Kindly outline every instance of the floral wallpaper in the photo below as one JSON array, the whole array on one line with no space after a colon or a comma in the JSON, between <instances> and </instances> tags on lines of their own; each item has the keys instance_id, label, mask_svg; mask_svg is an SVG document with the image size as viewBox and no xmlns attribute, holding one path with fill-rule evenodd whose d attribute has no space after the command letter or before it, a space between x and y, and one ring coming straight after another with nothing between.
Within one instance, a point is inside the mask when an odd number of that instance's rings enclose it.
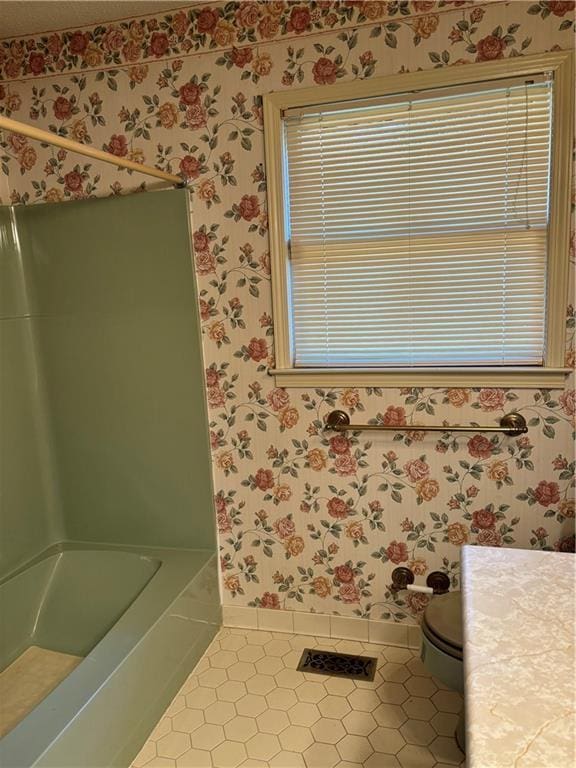
<instances>
[{"instance_id":1,"label":"floral wallpaper","mask_svg":"<svg viewBox=\"0 0 576 768\"><path fill-rule=\"evenodd\" d=\"M459 549L462 544L568 550L574 547L574 434L576 403L573 380L563 390L455 389L279 389L266 373L274 358L261 96L268 91L503 58L572 47L575 2L406 2L227 2L167 14L0 42L0 105L3 113L116 154L182 174L190 181L194 252L202 323L224 600L226 604L325 612L409 622L417 620L429 598L390 590L390 573L397 564L408 565L421 583L429 571L441 569L459 586ZM20 205L117 194L155 185L142 177L7 133L0 138L0 157L12 201ZM530 429L526 437L426 432L425 423L491 423L512 409L526 416ZM362 420L414 427L405 433L324 433L323 417L336 406ZM574 305L567 308L566 363L574 364Z\"/></svg>"}]
</instances>

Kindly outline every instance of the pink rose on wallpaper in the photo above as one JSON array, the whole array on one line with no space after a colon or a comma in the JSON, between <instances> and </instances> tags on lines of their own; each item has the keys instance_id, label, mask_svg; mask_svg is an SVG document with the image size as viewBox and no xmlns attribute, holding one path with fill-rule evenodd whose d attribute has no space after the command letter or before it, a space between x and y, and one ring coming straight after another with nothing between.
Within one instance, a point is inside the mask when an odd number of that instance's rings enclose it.
<instances>
[{"instance_id":1,"label":"pink rose on wallpaper","mask_svg":"<svg viewBox=\"0 0 576 768\"><path fill-rule=\"evenodd\" d=\"M408 462L404 465L404 469L409 479L413 482L426 478L429 474L430 470L429 465L419 459L415 459Z\"/></svg>"},{"instance_id":2,"label":"pink rose on wallpaper","mask_svg":"<svg viewBox=\"0 0 576 768\"><path fill-rule=\"evenodd\" d=\"M357 460L349 454L344 454L337 457L334 463L334 467L339 475L342 476L354 475L357 471Z\"/></svg>"},{"instance_id":3,"label":"pink rose on wallpaper","mask_svg":"<svg viewBox=\"0 0 576 768\"><path fill-rule=\"evenodd\" d=\"M217 519L218 531L221 533L229 533L232 529L231 521L227 511L225 509L222 511L217 511Z\"/></svg>"},{"instance_id":4,"label":"pink rose on wallpaper","mask_svg":"<svg viewBox=\"0 0 576 768\"><path fill-rule=\"evenodd\" d=\"M167 36L165 33L155 32L152 35L150 42L150 52L157 58L166 55L169 49L169 41Z\"/></svg>"},{"instance_id":5,"label":"pink rose on wallpaper","mask_svg":"<svg viewBox=\"0 0 576 768\"><path fill-rule=\"evenodd\" d=\"M88 44L88 35L79 31L75 31L72 35L69 40L69 49L72 55L81 55L85 50Z\"/></svg>"},{"instance_id":6,"label":"pink rose on wallpaper","mask_svg":"<svg viewBox=\"0 0 576 768\"><path fill-rule=\"evenodd\" d=\"M548 534L546 530L542 527L539 527L533 531L534 534L536 538L540 541L541 541L547 538Z\"/></svg>"},{"instance_id":7,"label":"pink rose on wallpaper","mask_svg":"<svg viewBox=\"0 0 576 768\"><path fill-rule=\"evenodd\" d=\"M410 561L409 566L408 566L414 575L423 575L427 572L428 568L427 562L423 558L418 558Z\"/></svg>"},{"instance_id":8,"label":"pink rose on wallpaper","mask_svg":"<svg viewBox=\"0 0 576 768\"><path fill-rule=\"evenodd\" d=\"M563 392L559 397L559 402L564 412L569 416L574 416L576 412L576 392L574 389L570 389Z\"/></svg>"},{"instance_id":9,"label":"pink rose on wallpaper","mask_svg":"<svg viewBox=\"0 0 576 768\"><path fill-rule=\"evenodd\" d=\"M472 522L475 527L481 529L487 529L494 528L496 523L496 516L493 511L486 508L473 512L472 517Z\"/></svg>"},{"instance_id":10,"label":"pink rose on wallpaper","mask_svg":"<svg viewBox=\"0 0 576 768\"><path fill-rule=\"evenodd\" d=\"M338 519L343 519L347 517L350 513L350 507L341 499L337 497L332 497L327 503L328 514L332 517Z\"/></svg>"},{"instance_id":11,"label":"pink rose on wallpaper","mask_svg":"<svg viewBox=\"0 0 576 768\"><path fill-rule=\"evenodd\" d=\"M502 543L502 537L500 533L493 529L486 529L479 532L477 538L477 544L483 546L500 547Z\"/></svg>"},{"instance_id":12,"label":"pink rose on wallpaper","mask_svg":"<svg viewBox=\"0 0 576 768\"><path fill-rule=\"evenodd\" d=\"M215 386L219 384L219 376L217 371L213 368L208 368L205 370L206 378L206 383L208 387Z\"/></svg>"},{"instance_id":13,"label":"pink rose on wallpaper","mask_svg":"<svg viewBox=\"0 0 576 768\"><path fill-rule=\"evenodd\" d=\"M360 541L364 536L364 532L362 524L359 522L354 522L347 525L346 530L346 536L354 541Z\"/></svg>"},{"instance_id":14,"label":"pink rose on wallpaper","mask_svg":"<svg viewBox=\"0 0 576 768\"><path fill-rule=\"evenodd\" d=\"M105 147L108 152L114 155L119 157L123 157L127 155L128 151L127 141L125 135L121 134L113 134L110 139L109 144Z\"/></svg>"},{"instance_id":15,"label":"pink rose on wallpaper","mask_svg":"<svg viewBox=\"0 0 576 768\"><path fill-rule=\"evenodd\" d=\"M413 8L416 13L426 13L433 9L436 3L432 0L414 0L412 4Z\"/></svg>"},{"instance_id":16,"label":"pink rose on wallpaper","mask_svg":"<svg viewBox=\"0 0 576 768\"><path fill-rule=\"evenodd\" d=\"M267 15L261 19L258 25L258 29L259 33L263 39L272 39L278 34L279 30L279 21L271 15Z\"/></svg>"},{"instance_id":17,"label":"pink rose on wallpaper","mask_svg":"<svg viewBox=\"0 0 576 768\"><path fill-rule=\"evenodd\" d=\"M410 611L414 615L421 615L429 603L430 599L429 595L421 593L415 593L409 592L406 597L406 603Z\"/></svg>"},{"instance_id":18,"label":"pink rose on wallpaper","mask_svg":"<svg viewBox=\"0 0 576 768\"><path fill-rule=\"evenodd\" d=\"M274 411L278 411L287 406L290 400L289 395L285 389L281 388L276 388L269 392L267 396L267 400L270 405Z\"/></svg>"},{"instance_id":19,"label":"pink rose on wallpaper","mask_svg":"<svg viewBox=\"0 0 576 768\"><path fill-rule=\"evenodd\" d=\"M237 22L240 27L248 28L256 26L260 15L259 5L254 2L242 2L236 11L235 16Z\"/></svg>"},{"instance_id":20,"label":"pink rose on wallpaper","mask_svg":"<svg viewBox=\"0 0 576 768\"><path fill-rule=\"evenodd\" d=\"M62 49L62 40L59 34L55 34L50 35L48 39L47 45L47 49L50 54L55 60L59 55Z\"/></svg>"},{"instance_id":21,"label":"pink rose on wallpaper","mask_svg":"<svg viewBox=\"0 0 576 768\"><path fill-rule=\"evenodd\" d=\"M42 53L35 52L30 55L28 63L30 70L34 75L38 75L44 72L45 68L45 59Z\"/></svg>"},{"instance_id":22,"label":"pink rose on wallpaper","mask_svg":"<svg viewBox=\"0 0 576 768\"><path fill-rule=\"evenodd\" d=\"M386 411L383 417L383 424L387 426L400 426L406 424L406 418L405 409L400 406L389 406Z\"/></svg>"},{"instance_id":23,"label":"pink rose on wallpaper","mask_svg":"<svg viewBox=\"0 0 576 768\"><path fill-rule=\"evenodd\" d=\"M290 407L291 408L286 408L280 412L278 417L281 425L285 428L292 428L296 425L299 420L299 414L296 408Z\"/></svg>"},{"instance_id":24,"label":"pink rose on wallpaper","mask_svg":"<svg viewBox=\"0 0 576 768\"><path fill-rule=\"evenodd\" d=\"M573 0L550 0L547 2L547 6L551 13L556 16L561 17L574 10L576 5L576 2Z\"/></svg>"},{"instance_id":25,"label":"pink rose on wallpaper","mask_svg":"<svg viewBox=\"0 0 576 768\"><path fill-rule=\"evenodd\" d=\"M383 0L365 0L361 5L360 11L367 20L374 21L382 17L385 12L386 4Z\"/></svg>"},{"instance_id":26,"label":"pink rose on wallpaper","mask_svg":"<svg viewBox=\"0 0 576 768\"><path fill-rule=\"evenodd\" d=\"M327 597L331 592L331 585L325 577L320 576L313 579L311 583L312 588L315 594L320 597L323 598Z\"/></svg>"},{"instance_id":27,"label":"pink rose on wallpaper","mask_svg":"<svg viewBox=\"0 0 576 768\"><path fill-rule=\"evenodd\" d=\"M570 536L564 537L562 538L554 544L554 550L560 552L575 552L576 544L576 538L574 534Z\"/></svg>"},{"instance_id":28,"label":"pink rose on wallpaper","mask_svg":"<svg viewBox=\"0 0 576 768\"><path fill-rule=\"evenodd\" d=\"M83 181L82 177L79 172L75 171L71 171L64 176L65 188L72 192L77 192L81 190L83 185Z\"/></svg>"},{"instance_id":29,"label":"pink rose on wallpaper","mask_svg":"<svg viewBox=\"0 0 576 768\"><path fill-rule=\"evenodd\" d=\"M230 54L230 57L232 61L237 67L242 68L247 64L251 62L253 57L253 52L251 47L247 46L242 48L233 48Z\"/></svg>"},{"instance_id":30,"label":"pink rose on wallpaper","mask_svg":"<svg viewBox=\"0 0 576 768\"><path fill-rule=\"evenodd\" d=\"M274 528L281 539L289 538L295 534L295 525L292 519L288 517L284 517L277 520L274 524Z\"/></svg>"},{"instance_id":31,"label":"pink rose on wallpaper","mask_svg":"<svg viewBox=\"0 0 576 768\"><path fill-rule=\"evenodd\" d=\"M200 10L196 20L196 24L198 32L203 33L211 32L216 25L220 17L220 13L216 8L205 7Z\"/></svg>"},{"instance_id":32,"label":"pink rose on wallpaper","mask_svg":"<svg viewBox=\"0 0 576 768\"><path fill-rule=\"evenodd\" d=\"M203 276L215 272L215 260L213 255L208 251L199 251L195 253L195 263L198 274Z\"/></svg>"},{"instance_id":33,"label":"pink rose on wallpaper","mask_svg":"<svg viewBox=\"0 0 576 768\"><path fill-rule=\"evenodd\" d=\"M407 546L404 542L400 542L393 540L386 549L386 553L390 561L396 564L407 561L408 559L408 553Z\"/></svg>"},{"instance_id":34,"label":"pink rose on wallpaper","mask_svg":"<svg viewBox=\"0 0 576 768\"><path fill-rule=\"evenodd\" d=\"M158 107L157 116L161 126L168 129L172 128L178 123L178 111L175 105L169 102L167 102Z\"/></svg>"},{"instance_id":35,"label":"pink rose on wallpaper","mask_svg":"<svg viewBox=\"0 0 576 768\"><path fill-rule=\"evenodd\" d=\"M276 593L264 592L261 598L260 603L260 607L264 608L275 609L280 609L280 605L278 596Z\"/></svg>"},{"instance_id":36,"label":"pink rose on wallpaper","mask_svg":"<svg viewBox=\"0 0 576 768\"><path fill-rule=\"evenodd\" d=\"M464 525L458 522L448 524L446 531L447 538L450 543L454 545L460 545L465 544L468 540L468 530Z\"/></svg>"},{"instance_id":37,"label":"pink rose on wallpaper","mask_svg":"<svg viewBox=\"0 0 576 768\"><path fill-rule=\"evenodd\" d=\"M289 30L299 34L307 30L310 24L310 10L305 6L299 5L292 8L288 25Z\"/></svg>"},{"instance_id":38,"label":"pink rose on wallpaper","mask_svg":"<svg viewBox=\"0 0 576 768\"><path fill-rule=\"evenodd\" d=\"M298 536L293 536L293 537L284 542L285 549L288 554L295 557L299 555L304 551L305 547L305 543L302 537Z\"/></svg>"},{"instance_id":39,"label":"pink rose on wallpaper","mask_svg":"<svg viewBox=\"0 0 576 768\"><path fill-rule=\"evenodd\" d=\"M255 362L259 362L266 359L268 352L268 346L265 339L253 337L248 345L247 349L249 357Z\"/></svg>"},{"instance_id":40,"label":"pink rose on wallpaper","mask_svg":"<svg viewBox=\"0 0 576 768\"><path fill-rule=\"evenodd\" d=\"M193 234L193 245L195 251L203 251L208 250L210 242L208 237L204 231L200 230L196 230Z\"/></svg>"},{"instance_id":41,"label":"pink rose on wallpaper","mask_svg":"<svg viewBox=\"0 0 576 768\"><path fill-rule=\"evenodd\" d=\"M334 567L334 576L336 580L342 583L348 583L354 581L354 573L350 566L344 564Z\"/></svg>"},{"instance_id":42,"label":"pink rose on wallpaper","mask_svg":"<svg viewBox=\"0 0 576 768\"><path fill-rule=\"evenodd\" d=\"M414 34L426 39L429 38L438 27L439 21L439 16L435 14L431 14L414 19L413 28Z\"/></svg>"},{"instance_id":43,"label":"pink rose on wallpaper","mask_svg":"<svg viewBox=\"0 0 576 768\"><path fill-rule=\"evenodd\" d=\"M122 30L116 26L110 26L103 37L103 43L105 48L111 53L121 50L124 40L124 35Z\"/></svg>"},{"instance_id":44,"label":"pink rose on wallpaper","mask_svg":"<svg viewBox=\"0 0 576 768\"><path fill-rule=\"evenodd\" d=\"M351 448L351 443L349 439L343 435L337 435L329 439L329 447L332 452L339 455L343 455L349 453Z\"/></svg>"},{"instance_id":45,"label":"pink rose on wallpaper","mask_svg":"<svg viewBox=\"0 0 576 768\"><path fill-rule=\"evenodd\" d=\"M275 487L273 491L273 496L276 502L280 502L289 501L292 495L292 492L289 486L285 484L282 484Z\"/></svg>"},{"instance_id":46,"label":"pink rose on wallpaper","mask_svg":"<svg viewBox=\"0 0 576 768\"><path fill-rule=\"evenodd\" d=\"M175 34L180 38L184 36L188 28L188 18L185 12L182 11L175 14L173 18L173 26Z\"/></svg>"},{"instance_id":47,"label":"pink rose on wallpaper","mask_svg":"<svg viewBox=\"0 0 576 768\"><path fill-rule=\"evenodd\" d=\"M211 34L216 45L223 47L229 46L234 41L236 37L235 27L227 21L220 19L211 33Z\"/></svg>"},{"instance_id":48,"label":"pink rose on wallpaper","mask_svg":"<svg viewBox=\"0 0 576 768\"><path fill-rule=\"evenodd\" d=\"M503 57L503 54L506 44L503 38L492 35L488 35L476 43L476 48L477 52L476 61L483 61L499 59Z\"/></svg>"},{"instance_id":49,"label":"pink rose on wallpaper","mask_svg":"<svg viewBox=\"0 0 576 768\"><path fill-rule=\"evenodd\" d=\"M254 477L254 481L257 488L258 488L262 491L266 491L272 489L274 486L274 476L272 471L268 469L260 468L256 473Z\"/></svg>"},{"instance_id":50,"label":"pink rose on wallpaper","mask_svg":"<svg viewBox=\"0 0 576 768\"><path fill-rule=\"evenodd\" d=\"M487 475L489 479L499 482L503 482L509 475L507 463L499 460L492 463L487 467Z\"/></svg>"},{"instance_id":51,"label":"pink rose on wallpaper","mask_svg":"<svg viewBox=\"0 0 576 768\"><path fill-rule=\"evenodd\" d=\"M506 402L506 399L504 390L495 388L489 388L481 390L478 396L478 403L484 411L488 411L501 410Z\"/></svg>"},{"instance_id":52,"label":"pink rose on wallpaper","mask_svg":"<svg viewBox=\"0 0 576 768\"><path fill-rule=\"evenodd\" d=\"M326 57L321 57L313 66L312 71L315 82L319 84L332 84L336 82L338 69L335 63Z\"/></svg>"},{"instance_id":53,"label":"pink rose on wallpaper","mask_svg":"<svg viewBox=\"0 0 576 768\"><path fill-rule=\"evenodd\" d=\"M212 386L207 389L208 403L211 408L215 408L224 406L226 399L224 393L219 386Z\"/></svg>"},{"instance_id":54,"label":"pink rose on wallpaper","mask_svg":"<svg viewBox=\"0 0 576 768\"><path fill-rule=\"evenodd\" d=\"M575 516L575 507L576 503L574 499L569 499L562 501L559 505L559 513L563 515L566 519L573 519Z\"/></svg>"},{"instance_id":55,"label":"pink rose on wallpaper","mask_svg":"<svg viewBox=\"0 0 576 768\"><path fill-rule=\"evenodd\" d=\"M241 217L246 221L250 221L256 218L260 215L260 205L258 197L255 195L244 195L238 204L238 211Z\"/></svg>"},{"instance_id":56,"label":"pink rose on wallpaper","mask_svg":"<svg viewBox=\"0 0 576 768\"><path fill-rule=\"evenodd\" d=\"M66 98L62 96L56 98L53 105L53 111L56 118L60 120L67 120L72 114L72 103Z\"/></svg>"},{"instance_id":57,"label":"pink rose on wallpaper","mask_svg":"<svg viewBox=\"0 0 576 768\"><path fill-rule=\"evenodd\" d=\"M438 495L440 489L439 484L436 480L427 478L426 478L416 483L416 492L419 497L425 501L430 501Z\"/></svg>"},{"instance_id":58,"label":"pink rose on wallpaper","mask_svg":"<svg viewBox=\"0 0 576 768\"><path fill-rule=\"evenodd\" d=\"M321 449L311 449L308 453L306 457L310 468L315 471L320 471L326 467L327 463L327 458L325 452Z\"/></svg>"},{"instance_id":59,"label":"pink rose on wallpaper","mask_svg":"<svg viewBox=\"0 0 576 768\"><path fill-rule=\"evenodd\" d=\"M447 399L451 405L457 407L461 407L469 401L470 397L469 391L465 389L461 388L453 388L447 390L446 395Z\"/></svg>"},{"instance_id":60,"label":"pink rose on wallpaper","mask_svg":"<svg viewBox=\"0 0 576 768\"><path fill-rule=\"evenodd\" d=\"M200 174L201 165L197 158L187 155L181 159L179 165L179 170L184 177L188 179L196 179Z\"/></svg>"},{"instance_id":61,"label":"pink rose on wallpaper","mask_svg":"<svg viewBox=\"0 0 576 768\"><path fill-rule=\"evenodd\" d=\"M534 496L540 505L546 507L556 504L560 501L560 497L558 484L554 482L541 481L534 490Z\"/></svg>"},{"instance_id":62,"label":"pink rose on wallpaper","mask_svg":"<svg viewBox=\"0 0 576 768\"><path fill-rule=\"evenodd\" d=\"M469 454L475 458L484 459L489 458L492 454L492 444L488 438L483 435L477 434L469 440L467 445Z\"/></svg>"},{"instance_id":63,"label":"pink rose on wallpaper","mask_svg":"<svg viewBox=\"0 0 576 768\"><path fill-rule=\"evenodd\" d=\"M181 103L188 105L196 104L199 100L201 95L201 90L199 86L193 82L189 82L180 87L178 92Z\"/></svg>"},{"instance_id":64,"label":"pink rose on wallpaper","mask_svg":"<svg viewBox=\"0 0 576 768\"><path fill-rule=\"evenodd\" d=\"M354 603L358 603L360 600L360 595L359 591L357 587L354 583L345 583L340 586L339 591L339 595L342 601L342 602L350 604Z\"/></svg>"}]
</instances>

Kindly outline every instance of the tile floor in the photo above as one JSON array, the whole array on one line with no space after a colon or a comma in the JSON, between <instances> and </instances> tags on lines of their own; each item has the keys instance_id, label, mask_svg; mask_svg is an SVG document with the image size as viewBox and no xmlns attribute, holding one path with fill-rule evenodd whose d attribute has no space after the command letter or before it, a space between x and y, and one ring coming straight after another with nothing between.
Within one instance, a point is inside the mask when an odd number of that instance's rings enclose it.
<instances>
[{"instance_id":1,"label":"tile floor","mask_svg":"<svg viewBox=\"0 0 576 768\"><path fill-rule=\"evenodd\" d=\"M461 696L430 677L415 651L396 647L262 631L223 628L166 711L135 760L132 768L403 768L443 768L466 764L453 736L462 702ZM300 672L295 670L304 646L377 656L379 665L373 683Z\"/></svg>"}]
</instances>

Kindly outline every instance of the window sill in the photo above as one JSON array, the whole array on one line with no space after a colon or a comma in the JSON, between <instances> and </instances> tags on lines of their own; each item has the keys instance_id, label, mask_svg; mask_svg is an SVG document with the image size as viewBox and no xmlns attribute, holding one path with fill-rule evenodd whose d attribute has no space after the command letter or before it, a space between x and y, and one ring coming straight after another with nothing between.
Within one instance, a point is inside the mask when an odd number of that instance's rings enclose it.
<instances>
[{"instance_id":1,"label":"window sill","mask_svg":"<svg viewBox=\"0 0 576 768\"><path fill-rule=\"evenodd\" d=\"M377 387L382 388L411 387L463 387L467 388L490 387L533 388L552 388L563 389L566 377L573 371L569 368L535 367L461 367L463 368L449 367L445 368L424 368L416 369L398 368L376 369L327 369L311 368L269 369L268 374L273 376L278 387L293 388Z\"/></svg>"}]
</instances>

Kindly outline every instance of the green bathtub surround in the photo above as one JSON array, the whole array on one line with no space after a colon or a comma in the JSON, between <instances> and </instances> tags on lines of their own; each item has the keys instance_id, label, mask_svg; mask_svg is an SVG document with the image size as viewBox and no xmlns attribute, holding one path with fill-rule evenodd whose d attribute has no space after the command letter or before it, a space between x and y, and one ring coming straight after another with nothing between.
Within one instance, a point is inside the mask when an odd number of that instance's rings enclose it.
<instances>
[{"instance_id":1,"label":"green bathtub surround","mask_svg":"<svg viewBox=\"0 0 576 768\"><path fill-rule=\"evenodd\" d=\"M111 564L117 576L122 573L136 584L152 566L158 568L144 588L123 614L74 671L11 732L0 741L0 765L15 768L47 767L56 768L126 768L136 754L166 707L221 625L218 580L218 557L210 551L117 547L112 549L89 545L65 545L59 553L68 559L69 579L57 587L62 602L77 600L74 577L82 581L92 599L114 611L113 603L118 601L101 575ZM69 636L82 645L85 626L68 625ZM10 583L25 576L25 570L0 586L0 591L10 589ZM53 561L59 554L50 553L33 568Z\"/></svg>"},{"instance_id":2,"label":"green bathtub surround","mask_svg":"<svg viewBox=\"0 0 576 768\"><path fill-rule=\"evenodd\" d=\"M188 194L184 189L122 197L0 209L0 331L1 335L0 386L0 670L31 645L86 658L0 742L0 765L57 767L128 766L153 726L221 624L212 482L196 285L190 249Z\"/></svg>"}]
</instances>

